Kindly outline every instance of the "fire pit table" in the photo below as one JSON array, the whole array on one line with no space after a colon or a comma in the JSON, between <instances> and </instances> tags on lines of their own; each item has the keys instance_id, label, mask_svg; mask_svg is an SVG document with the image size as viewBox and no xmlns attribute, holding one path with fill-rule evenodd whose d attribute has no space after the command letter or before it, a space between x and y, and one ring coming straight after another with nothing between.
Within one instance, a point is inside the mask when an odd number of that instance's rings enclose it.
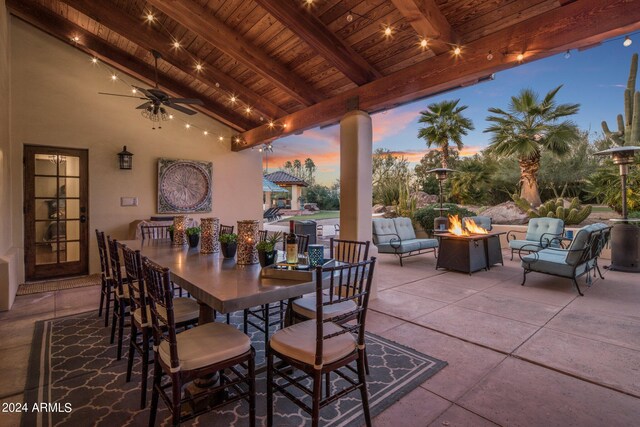
<instances>
[{"instance_id":1,"label":"fire pit table","mask_svg":"<svg viewBox=\"0 0 640 427\"><path fill-rule=\"evenodd\" d=\"M500 263L504 266L499 236L507 233L503 232L489 232L485 234L455 235L449 232L437 232L436 236L439 240L439 248L436 266L436 269L440 268L472 274L471 273L484 269L488 270L493 265Z\"/></svg>"}]
</instances>

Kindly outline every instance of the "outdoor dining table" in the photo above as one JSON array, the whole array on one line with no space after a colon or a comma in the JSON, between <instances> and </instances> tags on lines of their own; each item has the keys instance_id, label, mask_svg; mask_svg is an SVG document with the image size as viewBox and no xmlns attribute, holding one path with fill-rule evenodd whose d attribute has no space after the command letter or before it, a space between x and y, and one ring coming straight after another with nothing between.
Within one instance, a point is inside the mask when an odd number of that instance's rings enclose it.
<instances>
[{"instance_id":1,"label":"outdoor dining table","mask_svg":"<svg viewBox=\"0 0 640 427\"><path fill-rule=\"evenodd\" d=\"M185 246L172 246L169 240L127 240L119 242L134 250L141 250L141 255L162 266L170 269L172 280L195 298L200 305L199 323L205 323L214 321L214 310L221 313L229 313L261 305L293 298L315 291L315 280L303 281L261 277L261 268L260 264L246 265L239 265L234 258L223 258L221 254L201 254L198 249Z\"/></svg>"}]
</instances>

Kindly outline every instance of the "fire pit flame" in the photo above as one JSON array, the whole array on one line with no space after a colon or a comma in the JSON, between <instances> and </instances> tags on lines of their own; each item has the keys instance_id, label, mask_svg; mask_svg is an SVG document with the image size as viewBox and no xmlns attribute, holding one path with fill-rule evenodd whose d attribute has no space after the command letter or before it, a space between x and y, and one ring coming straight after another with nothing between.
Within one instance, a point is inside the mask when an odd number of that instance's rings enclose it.
<instances>
[{"instance_id":1,"label":"fire pit flame","mask_svg":"<svg viewBox=\"0 0 640 427\"><path fill-rule=\"evenodd\" d=\"M465 222L466 227L463 226L462 222L457 215L449 216L449 220L450 226L448 232L457 236L469 236L473 234L488 234L487 230L477 225L473 220L469 219Z\"/></svg>"}]
</instances>

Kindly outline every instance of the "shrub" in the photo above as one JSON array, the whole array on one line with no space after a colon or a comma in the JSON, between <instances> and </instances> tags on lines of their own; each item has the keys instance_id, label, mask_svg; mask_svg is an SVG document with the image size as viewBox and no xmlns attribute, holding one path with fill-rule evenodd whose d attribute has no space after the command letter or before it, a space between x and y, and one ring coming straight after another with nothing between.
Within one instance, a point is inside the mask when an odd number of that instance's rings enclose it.
<instances>
[{"instance_id":1,"label":"shrub","mask_svg":"<svg viewBox=\"0 0 640 427\"><path fill-rule=\"evenodd\" d=\"M413 218L414 222L418 223L426 232L431 233L433 230L434 219L439 216L439 211L435 209L439 208L439 204L431 204L416 211ZM448 208L449 210L445 212L445 215L458 215L459 218L471 216L475 216L476 213L464 208L458 206L454 204L443 204L443 208Z\"/></svg>"}]
</instances>

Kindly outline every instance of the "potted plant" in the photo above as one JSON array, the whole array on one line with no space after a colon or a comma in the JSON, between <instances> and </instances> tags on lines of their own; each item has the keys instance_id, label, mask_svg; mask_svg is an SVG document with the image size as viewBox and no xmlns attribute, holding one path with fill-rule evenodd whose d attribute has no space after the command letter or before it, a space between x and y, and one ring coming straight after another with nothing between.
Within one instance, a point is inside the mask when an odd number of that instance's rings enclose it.
<instances>
[{"instance_id":1,"label":"potted plant","mask_svg":"<svg viewBox=\"0 0 640 427\"><path fill-rule=\"evenodd\" d=\"M198 246L200 234L201 232L201 228L197 226L193 226L195 227L189 227L185 230L188 238L190 248L194 248Z\"/></svg>"},{"instance_id":2,"label":"potted plant","mask_svg":"<svg viewBox=\"0 0 640 427\"><path fill-rule=\"evenodd\" d=\"M278 231L267 237L267 239L258 243L256 246L258 253L259 261L261 266L264 267L271 265L275 262L277 254L276 246L278 242L282 241L282 232Z\"/></svg>"},{"instance_id":3,"label":"potted plant","mask_svg":"<svg viewBox=\"0 0 640 427\"><path fill-rule=\"evenodd\" d=\"M167 227L167 228L171 242L173 242L174 238L174 229L175 231L174 225L171 225Z\"/></svg>"},{"instance_id":4,"label":"potted plant","mask_svg":"<svg viewBox=\"0 0 640 427\"><path fill-rule=\"evenodd\" d=\"M232 258L235 256L237 248L237 240L238 236L234 233L229 234L222 234L219 238L222 255L226 258Z\"/></svg>"}]
</instances>

